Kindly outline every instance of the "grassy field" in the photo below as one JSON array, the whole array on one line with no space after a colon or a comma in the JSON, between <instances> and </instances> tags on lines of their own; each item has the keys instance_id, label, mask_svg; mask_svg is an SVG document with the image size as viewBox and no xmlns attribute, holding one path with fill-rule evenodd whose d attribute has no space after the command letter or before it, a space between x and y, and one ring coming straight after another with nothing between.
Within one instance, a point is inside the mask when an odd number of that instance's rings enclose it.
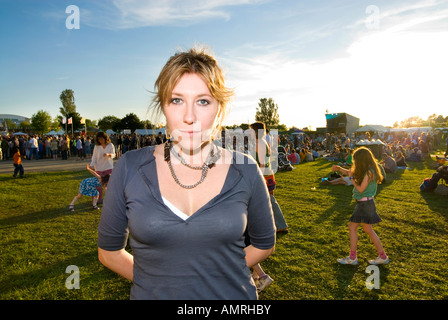
<instances>
[{"instance_id":1,"label":"grassy field","mask_svg":"<svg viewBox=\"0 0 448 320\"><path fill-rule=\"evenodd\" d=\"M384 221L374 228L382 241L391 263L380 267L380 289L367 289L366 285L368 260L378 256L366 233L359 231L358 266L341 266L335 260L348 255L349 241L347 223L354 206L351 196L352 187L320 185L318 178L330 174L331 162L323 160L297 165L295 170L288 172L279 172L276 176L278 187L275 195L285 215L290 231L278 237L276 251L261 267L276 281L260 295L260 300L317 300L348 299L359 300L408 299L412 300L431 299L448 299L448 198L429 193L423 194L419 192L419 184L434 173L430 159L423 163L411 163L413 170L402 170L387 176L387 183L380 186L376 198L378 212ZM68 205L77 192L80 180L89 176L88 172L28 173L24 179L13 178L9 175L0 175L0 299L48 299L52 300L69 299L129 299L130 283L104 268L97 259L96 239L100 212L92 212L90 198L84 197L77 203L75 215L68 212ZM80 288L69 290L66 286L66 280L70 275L65 269L72 265L78 266L80 273Z\"/></svg>"}]
</instances>

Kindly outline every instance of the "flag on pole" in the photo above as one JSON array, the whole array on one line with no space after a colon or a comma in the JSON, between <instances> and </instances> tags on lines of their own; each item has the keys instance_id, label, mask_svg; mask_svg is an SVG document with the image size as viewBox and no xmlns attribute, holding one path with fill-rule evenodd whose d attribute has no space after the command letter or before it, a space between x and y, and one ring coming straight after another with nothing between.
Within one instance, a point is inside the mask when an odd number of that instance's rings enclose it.
<instances>
[{"instance_id":1,"label":"flag on pole","mask_svg":"<svg viewBox=\"0 0 448 320\"><path fill-rule=\"evenodd\" d=\"M66 122L66 117L63 117L62 120L62 124L65 124Z\"/></svg>"},{"instance_id":2,"label":"flag on pole","mask_svg":"<svg viewBox=\"0 0 448 320\"><path fill-rule=\"evenodd\" d=\"M72 124L72 117L69 118L67 123L70 124Z\"/></svg>"},{"instance_id":3,"label":"flag on pole","mask_svg":"<svg viewBox=\"0 0 448 320\"><path fill-rule=\"evenodd\" d=\"M82 117L80 122L81 124L85 124L85 117Z\"/></svg>"}]
</instances>

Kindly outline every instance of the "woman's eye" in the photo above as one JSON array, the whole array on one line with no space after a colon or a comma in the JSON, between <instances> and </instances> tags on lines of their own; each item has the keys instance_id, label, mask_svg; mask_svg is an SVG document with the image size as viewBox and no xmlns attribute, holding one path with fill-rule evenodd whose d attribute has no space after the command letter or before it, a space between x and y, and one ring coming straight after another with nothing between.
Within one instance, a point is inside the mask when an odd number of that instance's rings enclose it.
<instances>
[{"instance_id":1,"label":"woman's eye","mask_svg":"<svg viewBox=\"0 0 448 320\"><path fill-rule=\"evenodd\" d=\"M208 100L204 99L200 99L199 101L198 99L198 104L204 106L208 105L210 102Z\"/></svg>"},{"instance_id":2,"label":"woman's eye","mask_svg":"<svg viewBox=\"0 0 448 320\"><path fill-rule=\"evenodd\" d=\"M171 103L175 104L179 104L183 101L179 98L172 98L171 101Z\"/></svg>"}]
</instances>

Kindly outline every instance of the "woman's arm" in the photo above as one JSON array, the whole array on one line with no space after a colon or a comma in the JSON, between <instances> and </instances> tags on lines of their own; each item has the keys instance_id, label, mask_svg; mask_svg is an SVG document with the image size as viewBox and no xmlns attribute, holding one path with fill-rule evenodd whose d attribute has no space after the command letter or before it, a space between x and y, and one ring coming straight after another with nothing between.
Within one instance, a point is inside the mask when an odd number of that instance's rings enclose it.
<instances>
[{"instance_id":1,"label":"woman's arm","mask_svg":"<svg viewBox=\"0 0 448 320\"><path fill-rule=\"evenodd\" d=\"M134 263L133 256L124 249L116 251L109 251L99 248L98 249L98 257L101 263L106 267L127 279L133 282L133 267Z\"/></svg>"},{"instance_id":2,"label":"woman's arm","mask_svg":"<svg viewBox=\"0 0 448 320\"><path fill-rule=\"evenodd\" d=\"M258 158L260 165L261 168L264 168L268 166L270 161L270 157L267 156L267 154L270 154L270 148L266 141L262 139L258 139L260 140L257 140L256 151L258 155Z\"/></svg>"},{"instance_id":3,"label":"woman's arm","mask_svg":"<svg viewBox=\"0 0 448 320\"><path fill-rule=\"evenodd\" d=\"M342 167L337 165L333 165L332 167L332 171L338 171L342 173L342 174L346 176L350 176L351 174L351 169L347 169L343 168Z\"/></svg>"},{"instance_id":4,"label":"woman's arm","mask_svg":"<svg viewBox=\"0 0 448 320\"><path fill-rule=\"evenodd\" d=\"M247 246L244 250L246 254L246 258L245 256L247 267L251 268L255 265L263 261L267 258L274 252L275 248L275 246L269 249L264 250L256 248L251 245Z\"/></svg>"},{"instance_id":5,"label":"woman's arm","mask_svg":"<svg viewBox=\"0 0 448 320\"><path fill-rule=\"evenodd\" d=\"M94 169L97 162L98 154L98 150L96 149L100 146L95 145L91 159L90 167Z\"/></svg>"},{"instance_id":6,"label":"woman's arm","mask_svg":"<svg viewBox=\"0 0 448 320\"><path fill-rule=\"evenodd\" d=\"M116 154L115 152L115 148L113 144L111 143L109 143L106 148L106 153L103 155L107 156L106 155L110 157L111 159L115 158Z\"/></svg>"},{"instance_id":7,"label":"woman's arm","mask_svg":"<svg viewBox=\"0 0 448 320\"><path fill-rule=\"evenodd\" d=\"M93 175L100 180L101 180L101 176L97 173L87 164L86 167L87 170Z\"/></svg>"}]
</instances>

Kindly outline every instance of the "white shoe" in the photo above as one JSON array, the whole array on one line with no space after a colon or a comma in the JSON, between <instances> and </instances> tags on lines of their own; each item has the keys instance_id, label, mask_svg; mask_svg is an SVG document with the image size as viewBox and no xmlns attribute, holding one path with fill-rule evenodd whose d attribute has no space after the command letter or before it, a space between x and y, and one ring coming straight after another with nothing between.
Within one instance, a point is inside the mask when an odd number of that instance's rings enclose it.
<instances>
[{"instance_id":1,"label":"white shoe","mask_svg":"<svg viewBox=\"0 0 448 320\"><path fill-rule=\"evenodd\" d=\"M345 265L357 265L358 263L358 262L357 258L353 259L352 260L349 256L345 257L347 258L337 259L337 263L338 262Z\"/></svg>"},{"instance_id":2,"label":"white shoe","mask_svg":"<svg viewBox=\"0 0 448 320\"><path fill-rule=\"evenodd\" d=\"M386 257L386 259L383 259L379 257L375 258L377 259L372 260L368 260L368 263L372 265L377 265L388 264L389 262L389 257Z\"/></svg>"}]
</instances>

